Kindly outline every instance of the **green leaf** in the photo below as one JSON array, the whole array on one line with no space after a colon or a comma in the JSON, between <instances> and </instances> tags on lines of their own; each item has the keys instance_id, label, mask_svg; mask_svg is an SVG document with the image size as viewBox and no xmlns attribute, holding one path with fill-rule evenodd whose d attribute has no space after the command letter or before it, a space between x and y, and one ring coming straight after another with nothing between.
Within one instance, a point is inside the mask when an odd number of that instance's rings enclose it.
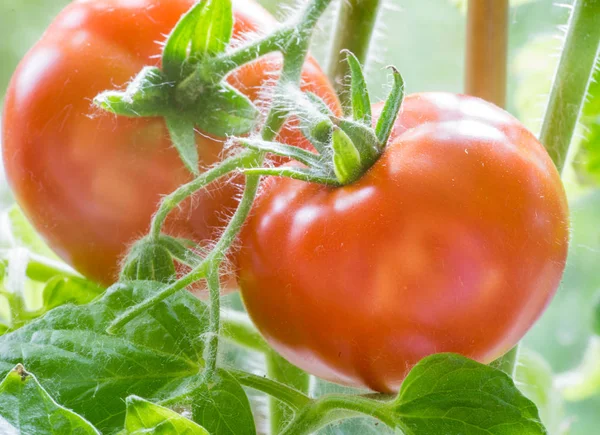
<instances>
[{"instance_id":1,"label":"green leaf","mask_svg":"<svg viewBox=\"0 0 600 435\"><path fill-rule=\"evenodd\" d=\"M103 288L85 279L73 277L56 276L50 279L45 285L42 296L44 310L48 311L61 305L70 304L80 305L89 303L104 292Z\"/></svg>"},{"instance_id":2,"label":"green leaf","mask_svg":"<svg viewBox=\"0 0 600 435\"><path fill-rule=\"evenodd\" d=\"M94 98L94 104L104 110L117 115L129 117L144 117L163 116L169 109L171 93L173 89L173 83L168 80L159 68L153 67L144 67L141 71L127 87L124 92L118 91L106 91L101 93Z\"/></svg>"},{"instance_id":3,"label":"green leaf","mask_svg":"<svg viewBox=\"0 0 600 435\"><path fill-rule=\"evenodd\" d=\"M122 435L141 435L145 434L162 435L211 435L205 429L175 412L167 408L152 403L136 396L129 396L126 401L127 408L125 422L125 430Z\"/></svg>"},{"instance_id":4,"label":"green leaf","mask_svg":"<svg viewBox=\"0 0 600 435\"><path fill-rule=\"evenodd\" d=\"M208 313L204 304L185 290L160 303L126 325L120 335L108 335L105 328L127 308L148 298L162 287L157 282L132 282L112 286L103 297L87 305L77 306L61 306L23 327L0 337L0 373L6 373L19 362L34 371L43 386L54 394L58 401L86 418L104 432L110 432L123 427L126 397L133 394L149 399L167 394L166 386L197 375L202 366L203 335L208 326Z\"/></svg>"},{"instance_id":5,"label":"green leaf","mask_svg":"<svg viewBox=\"0 0 600 435\"><path fill-rule=\"evenodd\" d=\"M406 435L431 435L448 434L477 435L539 435L547 433L540 421L536 406L516 388L511 378L503 372L456 354L437 354L424 359L415 366L404 381L398 398L393 408L397 412L399 425Z\"/></svg>"},{"instance_id":6,"label":"green leaf","mask_svg":"<svg viewBox=\"0 0 600 435\"><path fill-rule=\"evenodd\" d=\"M342 129L335 127L333 131L332 140L334 171L338 181L342 184L347 184L356 180L361 174L362 168L361 157L356 147L348 135Z\"/></svg>"},{"instance_id":7,"label":"green leaf","mask_svg":"<svg viewBox=\"0 0 600 435\"><path fill-rule=\"evenodd\" d=\"M10 232L16 244L28 249L32 252L53 259L59 259L56 255L40 237L24 215L18 205L13 205L8 211L8 220L10 228Z\"/></svg>"},{"instance_id":8,"label":"green leaf","mask_svg":"<svg viewBox=\"0 0 600 435\"><path fill-rule=\"evenodd\" d=\"M26 372L21 364L12 369L0 384L0 428L3 434L44 435L71 435L100 434L88 421L82 417L56 403L32 374ZM6 427L7 423L11 427Z\"/></svg>"},{"instance_id":9,"label":"green leaf","mask_svg":"<svg viewBox=\"0 0 600 435\"><path fill-rule=\"evenodd\" d=\"M191 55L197 58L214 55L223 52L227 47L231 38L233 30L233 16L231 0L204 0L205 6L200 10L192 40Z\"/></svg>"},{"instance_id":10,"label":"green leaf","mask_svg":"<svg viewBox=\"0 0 600 435\"><path fill-rule=\"evenodd\" d=\"M360 62L352 52L345 50L347 57L347 61L350 67L351 79L351 99L353 115L353 119L370 127L371 125L371 105L367 86Z\"/></svg>"},{"instance_id":11,"label":"green leaf","mask_svg":"<svg viewBox=\"0 0 600 435\"><path fill-rule=\"evenodd\" d=\"M237 380L225 370L219 370L215 378L203 385L196 391L193 399L192 408L193 419L207 429L211 435L256 435L256 430L253 415L247 395Z\"/></svg>"},{"instance_id":12,"label":"green leaf","mask_svg":"<svg viewBox=\"0 0 600 435\"><path fill-rule=\"evenodd\" d=\"M181 159L188 170L195 176L199 175L199 156L195 138L195 134L194 123L191 121L178 116L167 116L165 119L170 135L171 140L175 147L179 153Z\"/></svg>"},{"instance_id":13,"label":"green leaf","mask_svg":"<svg viewBox=\"0 0 600 435\"><path fill-rule=\"evenodd\" d=\"M197 102L196 107L192 109L194 123L201 130L206 133L221 137L243 135L251 131L255 126L259 115L259 111L247 97L226 83L222 83L205 88Z\"/></svg>"},{"instance_id":14,"label":"green leaf","mask_svg":"<svg viewBox=\"0 0 600 435\"><path fill-rule=\"evenodd\" d=\"M397 117L404 98L404 82L403 78L399 72L394 66L388 67L392 70L394 83L382 110L381 114L376 126L376 135L382 147L386 145Z\"/></svg>"},{"instance_id":15,"label":"green leaf","mask_svg":"<svg viewBox=\"0 0 600 435\"><path fill-rule=\"evenodd\" d=\"M170 34L163 50L162 61L163 71L168 79L174 81L178 81L185 75L184 70L192 37L196 30L196 24L202 11L206 4L205 0L197 2L185 15L183 15Z\"/></svg>"}]
</instances>

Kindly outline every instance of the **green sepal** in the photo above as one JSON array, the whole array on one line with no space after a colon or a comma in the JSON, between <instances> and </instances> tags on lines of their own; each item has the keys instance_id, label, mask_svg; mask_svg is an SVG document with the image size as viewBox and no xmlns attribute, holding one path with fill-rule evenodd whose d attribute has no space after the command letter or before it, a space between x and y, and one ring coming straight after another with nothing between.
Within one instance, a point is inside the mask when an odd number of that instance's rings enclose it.
<instances>
[{"instance_id":1,"label":"green sepal","mask_svg":"<svg viewBox=\"0 0 600 435\"><path fill-rule=\"evenodd\" d=\"M258 150L292 159L304 164L309 167L314 168L323 168L323 165L319 158L319 156L315 154L298 147L287 145L277 142L273 142L256 139L239 139L238 143L247 148Z\"/></svg>"},{"instance_id":2,"label":"green sepal","mask_svg":"<svg viewBox=\"0 0 600 435\"><path fill-rule=\"evenodd\" d=\"M175 279L176 274L174 261L172 256L168 249L160 243L150 238L145 238L136 242L126 258L120 276L121 281L154 281L166 283L171 282Z\"/></svg>"},{"instance_id":3,"label":"green sepal","mask_svg":"<svg viewBox=\"0 0 600 435\"><path fill-rule=\"evenodd\" d=\"M333 125L329 118L334 115L323 100L315 94L302 92L296 86L288 86L283 93L293 112L299 120L301 130L303 134L311 143L320 154L324 155L328 153L328 149L327 145L330 139Z\"/></svg>"},{"instance_id":4,"label":"green sepal","mask_svg":"<svg viewBox=\"0 0 600 435\"><path fill-rule=\"evenodd\" d=\"M122 116L131 117L145 117L162 116L169 106L173 88L173 82L169 82L161 70L155 67L144 67L138 75L130 82L125 91L105 91L96 96L93 101L95 105L106 111Z\"/></svg>"},{"instance_id":5,"label":"green sepal","mask_svg":"<svg viewBox=\"0 0 600 435\"><path fill-rule=\"evenodd\" d=\"M335 174L339 182L343 185L351 183L360 177L362 173L361 155L348 135L340 127L334 127L332 137L333 161L333 166Z\"/></svg>"},{"instance_id":6,"label":"green sepal","mask_svg":"<svg viewBox=\"0 0 600 435\"><path fill-rule=\"evenodd\" d=\"M344 50L350 70L351 76L351 86L350 90L351 94L351 102L353 117L354 120L370 127L372 118L371 105L369 94L361 65L359 61L353 53L348 50Z\"/></svg>"},{"instance_id":7,"label":"green sepal","mask_svg":"<svg viewBox=\"0 0 600 435\"><path fill-rule=\"evenodd\" d=\"M203 0L204 6L199 12L191 42L191 56L197 59L201 59L207 56L211 56L223 52L227 48L233 32L233 16L231 0Z\"/></svg>"},{"instance_id":8,"label":"green sepal","mask_svg":"<svg viewBox=\"0 0 600 435\"><path fill-rule=\"evenodd\" d=\"M171 80L178 81L186 75L186 69L185 67L192 38L196 30L196 24L207 1L199 1L184 15L180 19L169 36L163 50L162 61L163 70L166 76Z\"/></svg>"},{"instance_id":9,"label":"green sepal","mask_svg":"<svg viewBox=\"0 0 600 435\"><path fill-rule=\"evenodd\" d=\"M335 176L335 174L309 168L285 166L278 167L274 167L252 168L244 169L245 174L272 176L289 178L311 183L315 183L332 186L340 186L341 184Z\"/></svg>"},{"instance_id":10,"label":"green sepal","mask_svg":"<svg viewBox=\"0 0 600 435\"><path fill-rule=\"evenodd\" d=\"M220 137L243 135L251 131L256 125L260 113L254 105L245 95L226 83L221 83L204 89L200 97L193 105L194 107L184 108L185 112L200 130L206 133Z\"/></svg>"},{"instance_id":11,"label":"green sepal","mask_svg":"<svg viewBox=\"0 0 600 435\"><path fill-rule=\"evenodd\" d=\"M177 150L182 161L187 169L195 176L199 176L199 154L196 144L194 123L186 118L175 116L166 116L165 120L170 135L171 141Z\"/></svg>"},{"instance_id":12,"label":"green sepal","mask_svg":"<svg viewBox=\"0 0 600 435\"><path fill-rule=\"evenodd\" d=\"M385 147L390 136L404 98L404 81L402 75L394 66L388 67L392 70L394 82L378 121L376 127L375 131L381 147Z\"/></svg>"},{"instance_id":13,"label":"green sepal","mask_svg":"<svg viewBox=\"0 0 600 435\"><path fill-rule=\"evenodd\" d=\"M371 127L355 121L347 119L333 118L333 122L351 138L360 154L365 169L371 166L376 161L380 154L381 145L374 131Z\"/></svg>"}]
</instances>

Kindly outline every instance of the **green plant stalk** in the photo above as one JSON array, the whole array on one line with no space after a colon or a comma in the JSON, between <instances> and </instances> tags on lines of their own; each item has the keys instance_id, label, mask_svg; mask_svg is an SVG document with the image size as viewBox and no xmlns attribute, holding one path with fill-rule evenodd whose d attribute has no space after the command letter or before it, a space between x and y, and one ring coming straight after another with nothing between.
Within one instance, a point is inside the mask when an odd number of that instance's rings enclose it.
<instances>
[{"instance_id":1,"label":"green plant stalk","mask_svg":"<svg viewBox=\"0 0 600 435\"><path fill-rule=\"evenodd\" d=\"M165 196L161 202L157 211L152 219L150 232L154 240L158 240L161 234L161 229L166 219L170 212L191 195L212 182L240 168L251 166L256 161L255 153L249 151L245 151L237 155L227 158L212 168L190 182L181 186L169 195Z\"/></svg>"},{"instance_id":2,"label":"green plant stalk","mask_svg":"<svg viewBox=\"0 0 600 435\"><path fill-rule=\"evenodd\" d=\"M216 57L209 62L201 66L198 72L201 77L205 80L220 81L230 72L241 65L248 63L260 57L272 52L279 51L282 49L282 44L289 39L294 29L288 27L284 27L265 38L240 47Z\"/></svg>"},{"instance_id":3,"label":"green plant stalk","mask_svg":"<svg viewBox=\"0 0 600 435\"><path fill-rule=\"evenodd\" d=\"M233 369L227 370L243 385L277 398L280 401L290 407L293 411L298 411L310 405L312 401L308 396L299 391L284 384L262 376L258 376L241 370Z\"/></svg>"},{"instance_id":4,"label":"green plant stalk","mask_svg":"<svg viewBox=\"0 0 600 435\"><path fill-rule=\"evenodd\" d=\"M353 416L363 415L378 419L389 427L394 428L398 427L397 417L388 403L364 398L359 396L335 395L329 395L313 401L302 409L284 430L279 435L303 435L312 433L336 420Z\"/></svg>"},{"instance_id":5,"label":"green plant stalk","mask_svg":"<svg viewBox=\"0 0 600 435\"><path fill-rule=\"evenodd\" d=\"M350 68L343 50L348 50L354 54L361 64L365 63L367 56L380 5L380 0L341 0L337 23L329 55L328 75L335 87L345 112L347 115L351 105L350 78Z\"/></svg>"},{"instance_id":6,"label":"green plant stalk","mask_svg":"<svg viewBox=\"0 0 600 435\"><path fill-rule=\"evenodd\" d=\"M288 386L263 376L256 375L242 370L236 369L228 368L228 372L237 379L238 382L242 385L278 398L283 403L291 409L295 411L299 411L314 402L308 396ZM170 397L159 402L162 406L171 406L184 403L191 398L188 390L178 395Z\"/></svg>"},{"instance_id":7,"label":"green plant stalk","mask_svg":"<svg viewBox=\"0 0 600 435\"><path fill-rule=\"evenodd\" d=\"M132 306L110 324L106 330L110 334L116 334L122 330L128 323L160 302L199 280L206 277L206 263L203 262L185 276L173 283L169 285L163 290L140 304Z\"/></svg>"},{"instance_id":8,"label":"green plant stalk","mask_svg":"<svg viewBox=\"0 0 600 435\"><path fill-rule=\"evenodd\" d=\"M265 355L268 376L272 379L274 379L301 392L308 392L310 380L310 376L305 372L287 361L273 350L269 350ZM270 422L272 434L279 434L292 417L290 410L285 407L280 406L280 400L275 401L272 397L270 403L271 409Z\"/></svg>"},{"instance_id":9,"label":"green plant stalk","mask_svg":"<svg viewBox=\"0 0 600 435\"><path fill-rule=\"evenodd\" d=\"M204 373L204 379L208 381L212 380L217 371L217 365L219 341L218 333L220 330L220 291L219 262L215 262L208 267L207 278L207 284L209 291L210 305L209 328L209 333L206 340L205 364Z\"/></svg>"},{"instance_id":10,"label":"green plant stalk","mask_svg":"<svg viewBox=\"0 0 600 435\"><path fill-rule=\"evenodd\" d=\"M540 135L540 141L545 147L559 171L563 170L572 138L576 127L600 45L600 0L575 0L570 20L565 43L553 84Z\"/></svg>"}]
</instances>

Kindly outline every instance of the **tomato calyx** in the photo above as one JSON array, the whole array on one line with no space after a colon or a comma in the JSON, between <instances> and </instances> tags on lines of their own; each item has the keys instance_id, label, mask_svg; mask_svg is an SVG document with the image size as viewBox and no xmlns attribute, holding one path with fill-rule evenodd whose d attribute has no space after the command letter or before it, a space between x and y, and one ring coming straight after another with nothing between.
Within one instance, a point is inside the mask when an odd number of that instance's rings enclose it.
<instances>
[{"instance_id":1,"label":"tomato calyx","mask_svg":"<svg viewBox=\"0 0 600 435\"><path fill-rule=\"evenodd\" d=\"M179 239L161 234L159 237L147 236L137 241L130 250L123 263L120 279L121 281L142 280L169 283L174 281L176 277L175 263L188 267L194 267L201 263L202 258L189 249L194 243L183 239Z\"/></svg>"},{"instance_id":2,"label":"tomato calyx","mask_svg":"<svg viewBox=\"0 0 600 435\"><path fill-rule=\"evenodd\" d=\"M195 128L213 136L242 135L247 134L256 126L260 113L249 98L225 82L225 73L241 66L234 62L226 65L228 70L217 75L220 79L202 80L196 72L202 66L224 62L217 59L224 54L229 45L233 32L233 12L231 0L202 0L181 17L166 41L162 57L162 68L146 66L128 85L124 91L105 91L94 98L94 104L101 109L117 115L129 117L161 117L165 118L171 138L184 164L195 176L199 176L198 167L199 157L195 142Z\"/></svg>"},{"instance_id":3,"label":"tomato calyx","mask_svg":"<svg viewBox=\"0 0 600 435\"><path fill-rule=\"evenodd\" d=\"M316 152L310 152L275 142L269 142L252 138L244 139L236 138L237 142L245 147L289 158L301 163L304 167L254 168L243 170L247 173L281 176L335 186L347 185L355 182L363 176L379 158L385 149L404 97L404 80L396 68L390 66L394 80L391 90L376 126L372 127L372 119L370 99L361 65L352 52L346 51L351 72L352 116L343 118L335 116L323 101L314 94L301 92L291 87L284 92L285 104L289 105L288 111L299 119L301 132L312 144Z\"/></svg>"}]
</instances>

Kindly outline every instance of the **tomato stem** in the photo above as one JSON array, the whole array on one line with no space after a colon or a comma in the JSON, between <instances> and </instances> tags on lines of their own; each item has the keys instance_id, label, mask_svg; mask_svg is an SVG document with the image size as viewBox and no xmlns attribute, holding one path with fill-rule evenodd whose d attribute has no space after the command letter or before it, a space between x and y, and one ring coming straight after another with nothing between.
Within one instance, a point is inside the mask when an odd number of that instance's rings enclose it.
<instances>
[{"instance_id":1,"label":"tomato stem","mask_svg":"<svg viewBox=\"0 0 600 435\"><path fill-rule=\"evenodd\" d=\"M209 329L206 340L205 365L204 377L205 381L209 381L213 378L217 371L217 364L219 341L218 334L220 330L220 289L219 262L213 262L208 268L206 279L209 292L210 303L209 324Z\"/></svg>"},{"instance_id":2,"label":"tomato stem","mask_svg":"<svg viewBox=\"0 0 600 435\"><path fill-rule=\"evenodd\" d=\"M222 177L241 168L251 166L255 161L255 152L250 151L246 151L224 160L192 181L179 187L179 188L170 194L164 197L157 211L152 220L150 233L155 240L159 239L161 235L161 229L169 213L179 205L184 200L202 188L221 177Z\"/></svg>"},{"instance_id":3,"label":"tomato stem","mask_svg":"<svg viewBox=\"0 0 600 435\"><path fill-rule=\"evenodd\" d=\"M349 79L351 71L344 50L348 50L354 54L359 62L364 65L366 61L380 6L380 0L341 0L331 47L330 47L328 71L329 78L335 86L344 110L347 115L351 106L351 100L350 83Z\"/></svg>"},{"instance_id":4,"label":"tomato stem","mask_svg":"<svg viewBox=\"0 0 600 435\"><path fill-rule=\"evenodd\" d=\"M289 386L303 393L307 393L309 389L310 375L293 365L287 361L274 351L271 350L265 354L268 377ZM290 414L289 410L281 406L279 400L272 397L270 400L270 417L271 433L276 434L280 433L292 416Z\"/></svg>"},{"instance_id":5,"label":"tomato stem","mask_svg":"<svg viewBox=\"0 0 600 435\"><path fill-rule=\"evenodd\" d=\"M311 403L312 401L308 396L284 384L262 376L258 376L241 370L231 369L227 370L243 385L265 393L275 398L295 411L302 409Z\"/></svg>"},{"instance_id":6,"label":"tomato stem","mask_svg":"<svg viewBox=\"0 0 600 435\"><path fill-rule=\"evenodd\" d=\"M364 415L378 419L391 428L398 428L398 423L395 416L395 412L389 408L389 403L365 398L360 396L355 396L339 395L335 394L322 397L316 400L304 407L279 435L302 435L312 433L325 426L339 419L359 416Z\"/></svg>"},{"instance_id":7,"label":"tomato stem","mask_svg":"<svg viewBox=\"0 0 600 435\"><path fill-rule=\"evenodd\" d=\"M574 4L570 19L565 43L553 84L540 135L540 140L547 150L559 171L563 170L570 145L586 94L600 45L600 0L576 0Z\"/></svg>"},{"instance_id":8,"label":"tomato stem","mask_svg":"<svg viewBox=\"0 0 600 435\"><path fill-rule=\"evenodd\" d=\"M465 88L467 94L479 97L495 104L500 107L504 107L506 98L508 34L509 0L469 0L467 16L467 34Z\"/></svg>"}]
</instances>

